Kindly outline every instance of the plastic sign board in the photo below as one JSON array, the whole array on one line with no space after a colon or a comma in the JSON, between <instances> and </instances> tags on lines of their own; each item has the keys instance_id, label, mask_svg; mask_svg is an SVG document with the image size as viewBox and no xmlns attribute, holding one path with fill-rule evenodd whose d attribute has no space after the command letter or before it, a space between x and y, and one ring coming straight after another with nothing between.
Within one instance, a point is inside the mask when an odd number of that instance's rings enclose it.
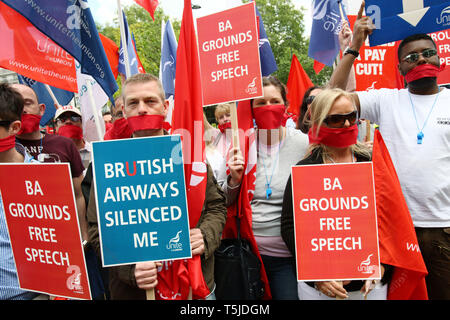
<instances>
[{"instance_id":1,"label":"plastic sign board","mask_svg":"<svg viewBox=\"0 0 450 320\"><path fill-rule=\"evenodd\" d=\"M292 166L292 181L297 268L297 277L299 281L350 280L357 279L380 279L380 271L377 224L372 163L366 163L298 166Z\"/></svg>"},{"instance_id":2,"label":"plastic sign board","mask_svg":"<svg viewBox=\"0 0 450 320\"><path fill-rule=\"evenodd\" d=\"M371 46L379 45L403 39L411 35L421 33L430 33L438 31L445 30L450 28L450 1L444 0L394 0L390 1L382 0L366 0L366 15L371 16L377 28L369 37Z\"/></svg>"},{"instance_id":3,"label":"plastic sign board","mask_svg":"<svg viewBox=\"0 0 450 320\"><path fill-rule=\"evenodd\" d=\"M189 233L189 225L185 185L183 160L181 150L181 139L179 135L114 140L101 142L93 142L93 169L102 259L104 266L120 265L146 261L158 261L191 258L191 251Z\"/></svg>"},{"instance_id":4,"label":"plastic sign board","mask_svg":"<svg viewBox=\"0 0 450 320\"><path fill-rule=\"evenodd\" d=\"M429 34L435 42L437 47L438 53L439 58L440 56L440 61L441 65L445 63L446 64L446 68L440 72L437 80L439 85L446 84L450 84L450 29L449 29Z\"/></svg>"},{"instance_id":5,"label":"plastic sign board","mask_svg":"<svg viewBox=\"0 0 450 320\"><path fill-rule=\"evenodd\" d=\"M19 281L20 288L56 296L77 299L91 299L90 290L73 190L69 164L30 164L0 164L0 189L5 215L1 219L6 219L10 239Z\"/></svg>"},{"instance_id":6,"label":"plastic sign board","mask_svg":"<svg viewBox=\"0 0 450 320\"><path fill-rule=\"evenodd\" d=\"M203 100L203 105L209 105L232 101L236 101L256 98L262 96L262 80L259 53L259 44L254 1L250 3L206 16L197 19L198 46L201 72Z\"/></svg>"}]
</instances>

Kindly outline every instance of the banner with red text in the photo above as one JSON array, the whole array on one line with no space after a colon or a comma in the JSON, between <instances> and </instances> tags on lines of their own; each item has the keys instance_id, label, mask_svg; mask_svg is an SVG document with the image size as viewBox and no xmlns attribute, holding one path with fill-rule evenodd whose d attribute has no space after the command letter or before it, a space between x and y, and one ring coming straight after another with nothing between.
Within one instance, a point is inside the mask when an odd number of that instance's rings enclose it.
<instances>
[{"instance_id":1,"label":"banner with red text","mask_svg":"<svg viewBox=\"0 0 450 320\"><path fill-rule=\"evenodd\" d=\"M254 2L206 16L197 19L197 28L203 99L203 105L208 105L256 98L262 96L262 81L259 54L259 45Z\"/></svg>"},{"instance_id":2,"label":"banner with red text","mask_svg":"<svg viewBox=\"0 0 450 320\"><path fill-rule=\"evenodd\" d=\"M445 30L429 34L436 43L437 48L440 59L441 64L445 63L447 67L441 72L438 78L438 84L441 85L446 84L450 84L450 29Z\"/></svg>"},{"instance_id":3,"label":"banner with red text","mask_svg":"<svg viewBox=\"0 0 450 320\"><path fill-rule=\"evenodd\" d=\"M380 279L380 267L374 186L372 163L355 163L353 164L314 165L292 167L292 184L294 207L294 218L297 266L297 277L299 281L347 280L358 279Z\"/></svg>"},{"instance_id":4,"label":"banner with red text","mask_svg":"<svg viewBox=\"0 0 450 320\"><path fill-rule=\"evenodd\" d=\"M0 164L0 190L10 239L19 281L20 288L56 296L77 299L91 299L90 289L81 239L69 165L70 164ZM15 177L7 179L3 177Z\"/></svg>"},{"instance_id":5,"label":"banner with red text","mask_svg":"<svg viewBox=\"0 0 450 320\"><path fill-rule=\"evenodd\" d=\"M34 80L65 90L73 92L78 92L76 73L74 59L72 56L33 26L27 19L0 1L0 42L2 47L0 57L0 67L13 71Z\"/></svg>"}]
</instances>

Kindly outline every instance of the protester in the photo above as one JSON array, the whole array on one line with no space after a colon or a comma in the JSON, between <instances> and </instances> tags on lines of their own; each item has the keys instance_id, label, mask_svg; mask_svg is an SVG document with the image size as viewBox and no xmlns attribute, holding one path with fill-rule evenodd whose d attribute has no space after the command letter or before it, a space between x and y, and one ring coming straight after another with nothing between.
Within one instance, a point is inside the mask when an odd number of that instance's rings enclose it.
<instances>
[{"instance_id":1,"label":"protester","mask_svg":"<svg viewBox=\"0 0 450 320\"><path fill-rule=\"evenodd\" d=\"M354 102L360 112L361 117L379 125L379 129L385 141L396 170L416 231L420 247L428 272L426 279L429 299L450 299L450 261L448 252L450 247L450 199L448 195L450 188L450 177L448 173L450 162L450 128L445 120L450 118L450 90L438 87L437 80L441 66L435 42L427 34L418 34L405 38L398 47L398 68L408 84L406 89L383 89L351 94ZM329 86L345 88L349 72L366 38L375 28L369 17L361 17L364 8L362 4L354 27L352 44L334 71Z\"/></svg>"},{"instance_id":2,"label":"protester","mask_svg":"<svg viewBox=\"0 0 450 320\"><path fill-rule=\"evenodd\" d=\"M252 113L257 126L257 150L256 178L254 195L251 201L252 217L252 229L269 283L272 298L277 300L288 299L293 300L298 299L295 266L294 258L287 248L281 237L280 228L283 191L290 172L290 167L302 158L307 149L308 141L307 136L299 131L292 128L286 128L282 126L285 111L287 104L285 87L275 76L263 77L264 97L252 100ZM244 162L241 152L236 147L230 150L230 158L228 162L230 173L224 188L231 202L235 200L239 190L240 183L243 177Z\"/></svg>"},{"instance_id":3,"label":"protester","mask_svg":"<svg viewBox=\"0 0 450 320\"><path fill-rule=\"evenodd\" d=\"M81 111L77 108L70 105L66 106L59 106L55 114L56 127L56 131L58 135L67 137L71 139L75 144L80 153L80 157L81 157L84 168L87 168L91 161L92 145L87 141L83 138L82 117Z\"/></svg>"},{"instance_id":4,"label":"protester","mask_svg":"<svg viewBox=\"0 0 450 320\"><path fill-rule=\"evenodd\" d=\"M40 162L65 162L70 163L70 168L71 172L80 227L83 241L87 239L86 207L81 188L81 182L83 179L83 173L84 169L79 152L71 139L57 135L46 134L39 132L39 122L45 110L45 104L39 104L37 96L33 89L25 85L19 84L13 84L12 87L21 94L24 100L24 109L22 117L22 126L21 130L16 136L17 141L22 144L25 148L34 158Z\"/></svg>"},{"instance_id":5,"label":"protester","mask_svg":"<svg viewBox=\"0 0 450 320\"><path fill-rule=\"evenodd\" d=\"M104 140L121 139L126 138L130 138L132 133L129 128L127 120L123 116L123 106L124 104L122 95L116 98L114 106L111 106L112 123L112 127L108 130L106 132L104 136Z\"/></svg>"},{"instance_id":6,"label":"protester","mask_svg":"<svg viewBox=\"0 0 450 320\"><path fill-rule=\"evenodd\" d=\"M357 125L357 112L352 103L351 96L341 89L326 89L316 96L310 108L309 133L310 146L306 155L297 165L327 164L363 162L371 160L371 153L365 145L357 141L358 130ZM360 289L365 292L365 282L361 281L346 281L342 283L337 281L329 281L310 283L299 282L299 297L303 300L315 300L339 297L340 298L363 299ZM281 234L290 252L295 255L294 225L291 176L289 178L284 192L281 222ZM369 299L386 299L388 273L380 284L376 285L374 290L366 297ZM382 274L385 268L382 267Z\"/></svg>"},{"instance_id":7,"label":"protester","mask_svg":"<svg viewBox=\"0 0 450 320\"><path fill-rule=\"evenodd\" d=\"M203 113L204 128L205 146L205 150L206 158L213 171L215 177L219 186L223 185L227 177L226 172L226 160L218 149L214 144L214 141L217 136L216 129L209 122Z\"/></svg>"},{"instance_id":8,"label":"protester","mask_svg":"<svg viewBox=\"0 0 450 320\"><path fill-rule=\"evenodd\" d=\"M322 88L317 86L313 86L308 89L305 93L300 108L300 114L297 120L297 122L296 129L300 130L304 133L307 134L309 129L307 125L307 123L309 119L309 108L315 97L318 94L322 91Z\"/></svg>"},{"instance_id":9,"label":"protester","mask_svg":"<svg viewBox=\"0 0 450 320\"><path fill-rule=\"evenodd\" d=\"M226 129L231 129L231 113L230 108L234 106L234 102L232 103L226 103L217 105L215 109L215 118L218 124L219 131L216 136L213 144L222 155L224 159L226 159L229 149L231 145L231 130Z\"/></svg>"},{"instance_id":10,"label":"protester","mask_svg":"<svg viewBox=\"0 0 450 320\"><path fill-rule=\"evenodd\" d=\"M0 86L0 163L30 163L35 162L22 145L15 141L15 135L21 130L21 118L24 105L24 101L21 95L19 94L7 84L3 83ZM5 213L0 193L0 300L21 300L40 299L44 296L37 293L23 290L19 288L18 278L6 222Z\"/></svg>"},{"instance_id":11,"label":"protester","mask_svg":"<svg viewBox=\"0 0 450 320\"><path fill-rule=\"evenodd\" d=\"M108 131L112 126L112 116L110 111L107 111L102 114L102 115L105 126L105 131Z\"/></svg>"},{"instance_id":12,"label":"protester","mask_svg":"<svg viewBox=\"0 0 450 320\"><path fill-rule=\"evenodd\" d=\"M160 82L157 78L149 74L136 74L127 79L123 87L124 106L123 112L130 125L133 138L151 136L160 136L168 133L163 129L163 123L169 104L165 97L164 91ZM192 256L201 255L203 276L206 283L212 293L214 289L214 252L220 242L220 237L226 218L226 211L224 195L214 178L211 168L207 164L207 182L205 198L201 216L198 225L190 230ZM135 264L113 267L109 268L110 280L110 291L112 299L146 299L146 290L154 289L158 283L158 267L161 263L149 262L140 262ZM94 188L91 188L91 192L88 210L88 215L90 242L100 256L100 250L97 217Z\"/></svg>"}]
</instances>

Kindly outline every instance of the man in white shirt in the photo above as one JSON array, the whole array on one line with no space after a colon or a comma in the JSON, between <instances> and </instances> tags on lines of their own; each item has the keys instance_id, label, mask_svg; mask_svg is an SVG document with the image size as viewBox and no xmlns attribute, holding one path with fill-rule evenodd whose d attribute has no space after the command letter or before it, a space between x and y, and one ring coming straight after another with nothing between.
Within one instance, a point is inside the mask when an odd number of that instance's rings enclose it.
<instances>
[{"instance_id":1,"label":"man in white shirt","mask_svg":"<svg viewBox=\"0 0 450 320\"><path fill-rule=\"evenodd\" d=\"M428 272L426 279L429 299L450 299L450 124L450 90L438 86L437 79L440 69L440 61L434 41L428 35L420 34L411 36L403 40L398 49L399 70L407 82L407 89L385 89L354 93L353 98L361 117L379 125L379 129L386 143L398 175L416 231L420 247ZM350 70L367 36L375 29L369 17L362 17L362 8L354 27L353 40L333 74L329 86L345 88Z\"/></svg>"}]
</instances>

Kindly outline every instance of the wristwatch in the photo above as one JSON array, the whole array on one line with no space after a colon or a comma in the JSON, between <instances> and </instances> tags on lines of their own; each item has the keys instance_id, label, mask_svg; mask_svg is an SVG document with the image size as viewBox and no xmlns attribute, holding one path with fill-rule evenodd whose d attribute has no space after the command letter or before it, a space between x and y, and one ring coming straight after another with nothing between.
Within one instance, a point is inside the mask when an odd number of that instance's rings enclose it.
<instances>
[{"instance_id":1,"label":"wristwatch","mask_svg":"<svg viewBox=\"0 0 450 320\"><path fill-rule=\"evenodd\" d=\"M357 58L359 57L359 52L351 49L348 46L344 52L344 56L348 54L352 54L353 55Z\"/></svg>"}]
</instances>

